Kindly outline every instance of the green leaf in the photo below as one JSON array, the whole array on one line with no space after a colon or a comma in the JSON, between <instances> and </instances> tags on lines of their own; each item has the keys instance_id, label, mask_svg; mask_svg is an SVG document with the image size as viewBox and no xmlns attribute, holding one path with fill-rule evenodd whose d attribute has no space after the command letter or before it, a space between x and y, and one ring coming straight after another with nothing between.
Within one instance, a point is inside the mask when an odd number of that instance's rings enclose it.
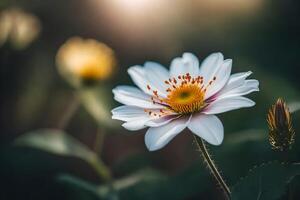
<instances>
[{"instance_id":1,"label":"green leaf","mask_svg":"<svg viewBox=\"0 0 300 200\"><path fill-rule=\"evenodd\" d=\"M151 200L153 195L159 197L156 190L161 187L161 184L166 181L166 177L162 175L162 174L155 170L149 169L145 169L137 172L122 179L116 180L109 184L103 185L98 186L76 177L69 175L64 174L57 177L57 181L63 184L72 188L74 192L78 192L82 193L84 192L90 196L96 196L100 199L115 200L120 199L124 200L125 199L149 199L149 194L152 195Z\"/></svg>"},{"instance_id":2,"label":"green leaf","mask_svg":"<svg viewBox=\"0 0 300 200\"><path fill-rule=\"evenodd\" d=\"M61 156L73 157L78 158L89 163L104 180L108 180L110 176L110 172L94 152L91 151L88 147L81 143L77 140L64 132L60 130L48 129L44 129L42 130L38 130L33 132L27 133L21 136L15 140L14 144L18 146L24 146L38 149L54 154Z\"/></svg>"},{"instance_id":3,"label":"green leaf","mask_svg":"<svg viewBox=\"0 0 300 200\"><path fill-rule=\"evenodd\" d=\"M118 124L116 120L112 120L111 116L111 112L113 103L112 91L104 87L96 86L98 87L85 87L79 90L79 96L83 105L85 108L97 122L99 125L104 126L108 128L112 128L119 127L121 127L116 124Z\"/></svg>"},{"instance_id":4,"label":"green leaf","mask_svg":"<svg viewBox=\"0 0 300 200\"><path fill-rule=\"evenodd\" d=\"M69 199L81 199L90 200L103 199L116 200L118 199L117 194L115 194L113 190L107 186L104 186L100 188L96 185L71 175L65 174L61 174L56 177L56 181L64 186L67 191L65 192L69 194L67 195L73 197Z\"/></svg>"},{"instance_id":5,"label":"green leaf","mask_svg":"<svg viewBox=\"0 0 300 200\"><path fill-rule=\"evenodd\" d=\"M245 200L251 200L255 199L260 200L275 200L280 198L284 194L286 187L287 183L289 183L295 176L300 174L300 164L285 164L277 162L269 162L271 163L264 164L254 168L249 172L248 176L240 180L240 182L236 185L234 187L232 191L232 200L238 200L242 199Z\"/></svg>"},{"instance_id":6,"label":"green leaf","mask_svg":"<svg viewBox=\"0 0 300 200\"><path fill-rule=\"evenodd\" d=\"M115 199L130 200L134 199L153 200L153 199L160 200L170 199L177 200L187 199L197 195L207 190L212 187L212 182L207 180L212 180L207 171L201 169L201 165L195 165L177 176L171 177L167 176L156 170L147 168L148 169L143 169L125 177L114 181L110 184L102 185L98 186L81 179L67 175L62 175L57 178L58 182L63 184L72 188L74 192L87 193L91 196L96 196L100 199Z\"/></svg>"}]
</instances>

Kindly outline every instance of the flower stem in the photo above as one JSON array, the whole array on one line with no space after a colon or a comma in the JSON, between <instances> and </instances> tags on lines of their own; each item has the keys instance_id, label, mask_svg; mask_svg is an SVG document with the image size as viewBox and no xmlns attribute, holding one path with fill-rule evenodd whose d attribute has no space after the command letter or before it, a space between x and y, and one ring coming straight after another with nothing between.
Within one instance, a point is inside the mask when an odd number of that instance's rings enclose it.
<instances>
[{"instance_id":1,"label":"flower stem","mask_svg":"<svg viewBox=\"0 0 300 200\"><path fill-rule=\"evenodd\" d=\"M94 146L94 152L100 157L102 152L103 144L106 133L105 134L105 129L101 127L102 128L98 128L96 134Z\"/></svg>"},{"instance_id":2,"label":"flower stem","mask_svg":"<svg viewBox=\"0 0 300 200\"><path fill-rule=\"evenodd\" d=\"M223 191L226 198L226 199L230 199L230 197L231 193L229 188L222 177L217 168L210 156L203 140L199 137L195 135L194 134L194 138L200 151L202 156L204 160L207 164L210 171L213 175L214 177L221 187Z\"/></svg>"},{"instance_id":3,"label":"flower stem","mask_svg":"<svg viewBox=\"0 0 300 200\"><path fill-rule=\"evenodd\" d=\"M80 102L76 94L75 94L71 101L70 102L66 109L62 115L58 124L58 128L61 129L65 129L72 117L75 113L78 108L79 108L80 104Z\"/></svg>"},{"instance_id":4,"label":"flower stem","mask_svg":"<svg viewBox=\"0 0 300 200\"><path fill-rule=\"evenodd\" d=\"M90 163L93 167L96 172L99 176L100 177L101 177L104 182L110 182L112 177L111 178L111 173L109 169L103 162L100 158L98 158L90 160Z\"/></svg>"}]
</instances>

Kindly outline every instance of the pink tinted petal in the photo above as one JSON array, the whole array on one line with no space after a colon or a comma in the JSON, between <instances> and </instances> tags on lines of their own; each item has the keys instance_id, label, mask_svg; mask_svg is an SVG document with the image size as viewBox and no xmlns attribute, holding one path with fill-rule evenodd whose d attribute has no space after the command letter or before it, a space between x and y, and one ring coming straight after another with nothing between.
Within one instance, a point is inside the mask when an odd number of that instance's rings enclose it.
<instances>
[{"instance_id":1,"label":"pink tinted petal","mask_svg":"<svg viewBox=\"0 0 300 200\"><path fill-rule=\"evenodd\" d=\"M216 114L225 112L245 107L250 107L255 105L255 102L247 98L238 96L233 96L235 97L221 98L216 100L209 104L202 112L202 113L207 114Z\"/></svg>"},{"instance_id":2,"label":"pink tinted petal","mask_svg":"<svg viewBox=\"0 0 300 200\"><path fill-rule=\"evenodd\" d=\"M152 127L156 127L164 125L172 121L173 120L177 119L181 116L174 114L172 115L170 115L154 119L152 119L145 123L147 126Z\"/></svg>"},{"instance_id":3,"label":"pink tinted petal","mask_svg":"<svg viewBox=\"0 0 300 200\"><path fill-rule=\"evenodd\" d=\"M226 92L221 92L221 93L217 95L218 97L216 98L224 98L236 96L240 96L248 94L252 92L259 91L259 82L256 80L253 79L249 80L245 80L243 85L240 86Z\"/></svg>"}]
</instances>

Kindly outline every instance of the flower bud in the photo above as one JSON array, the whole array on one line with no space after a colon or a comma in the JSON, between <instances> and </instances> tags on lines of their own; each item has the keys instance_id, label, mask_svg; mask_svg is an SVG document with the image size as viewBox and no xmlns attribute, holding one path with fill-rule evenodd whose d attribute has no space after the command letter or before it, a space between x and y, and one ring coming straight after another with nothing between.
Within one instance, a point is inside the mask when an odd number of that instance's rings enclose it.
<instances>
[{"instance_id":1,"label":"flower bud","mask_svg":"<svg viewBox=\"0 0 300 200\"><path fill-rule=\"evenodd\" d=\"M116 64L116 59L113 51L111 48L104 44L92 39L84 39L77 37L73 37L65 42L58 51L56 59L57 64L59 71L63 77L67 79L73 86L79 86L83 84L89 83L93 83L97 82L101 80L105 80L111 77L114 71Z\"/></svg>"},{"instance_id":2,"label":"flower bud","mask_svg":"<svg viewBox=\"0 0 300 200\"><path fill-rule=\"evenodd\" d=\"M25 48L37 38L40 32L41 27L39 19L35 16L29 13L27 13L19 9L13 8L12 9L8 9L1 12L0 17L0 45L4 44L7 40L11 43L14 48L19 49L23 49Z\"/></svg>"},{"instance_id":3,"label":"flower bud","mask_svg":"<svg viewBox=\"0 0 300 200\"><path fill-rule=\"evenodd\" d=\"M283 99L279 98L277 101L270 109L267 116L267 120L269 128L269 141L271 145L274 150L285 151L291 148L291 147L294 142L295 133L292 126L292 122L291 115L287 106Z\"/></svg>"}]
</instances>

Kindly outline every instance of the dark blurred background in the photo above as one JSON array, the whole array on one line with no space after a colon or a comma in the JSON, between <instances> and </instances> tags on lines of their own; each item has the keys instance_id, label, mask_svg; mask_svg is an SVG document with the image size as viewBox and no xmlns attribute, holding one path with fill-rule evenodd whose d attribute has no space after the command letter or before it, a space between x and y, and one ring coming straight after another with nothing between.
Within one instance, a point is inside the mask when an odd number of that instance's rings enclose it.
<instances>
[{"instance_id":1,"label":"dark blurred background","mask_svg":"<svg viewBox=\"0 0 300 200\"><path fill-rule=\"evenodd\" d=\"M1 130L0 141L1 199L75 199L84 194L74 195L74 191L59 183L53 177L61 173L68 173L97 184L101 182L87 164L77 159L59 157L32 149L24 148L16 148L11 145L15 138L29 131L44 128L57 128L61 116L75 92L59 75L55 63L55 58L58 48L69 38L73 36L96 39L109 45L115 52L119 63L118 70L112 79L101 84L109 89L121 84L132 84L126 71L129 66L143 63L147 60L157 61L168 67L172 59L187 51L196 54L201 60L212 52L221 51L226 58L233 58L233 72L253 71L252 77L260 81L260 92L249 95L257 104L253 109L243 109L220 115L225 127L225 140L221 147L211 147L212 152L228 183L232 185L254 165L271 160L275 156L268 144L267 137L268 131L265 119L268 108L280 95L289 103L300 102L300 64L299 60L300 46L300 2L295 0L276 1L266 0L94 0L66 0L62 1L40 0L29 0L5 1L1 0L0 5L2 10L14 7L20 8L35 15L40 20L41 31L37 39L24 49L14 49L7 42L0 47L1 83L1 96L0 100ZM193 181L187 182L190 186L183 199L222 199L218 189L201 162L189 132L182 133L163 149L157 152L148 152L144 144L144 129L137 134L126 131L121 128L107 131L101 156L112 172L116 179L145 166L156 169L168 176L194 180L192 175L184 175L192 170L203 173ZM80 107L65 131L92 149L98 127L94 120L84 108ZM239 140L246 141L246 147L228 150L227 146ZM300 116L295 112L294 119L296 134L300 127L297 123ZM198 191L197 187L204 187L200 180L205 180L205 190ZM293 154L293 159L300 160L297 149ZM172 189L180 191L183 185L179 184ZM151 192L144 199L154 199ZM113 102L109 107L117 106ZM220 154L227 150L229 154ZM258 137L260 142L255 142Z\"/></svg>"}]
</instances>

